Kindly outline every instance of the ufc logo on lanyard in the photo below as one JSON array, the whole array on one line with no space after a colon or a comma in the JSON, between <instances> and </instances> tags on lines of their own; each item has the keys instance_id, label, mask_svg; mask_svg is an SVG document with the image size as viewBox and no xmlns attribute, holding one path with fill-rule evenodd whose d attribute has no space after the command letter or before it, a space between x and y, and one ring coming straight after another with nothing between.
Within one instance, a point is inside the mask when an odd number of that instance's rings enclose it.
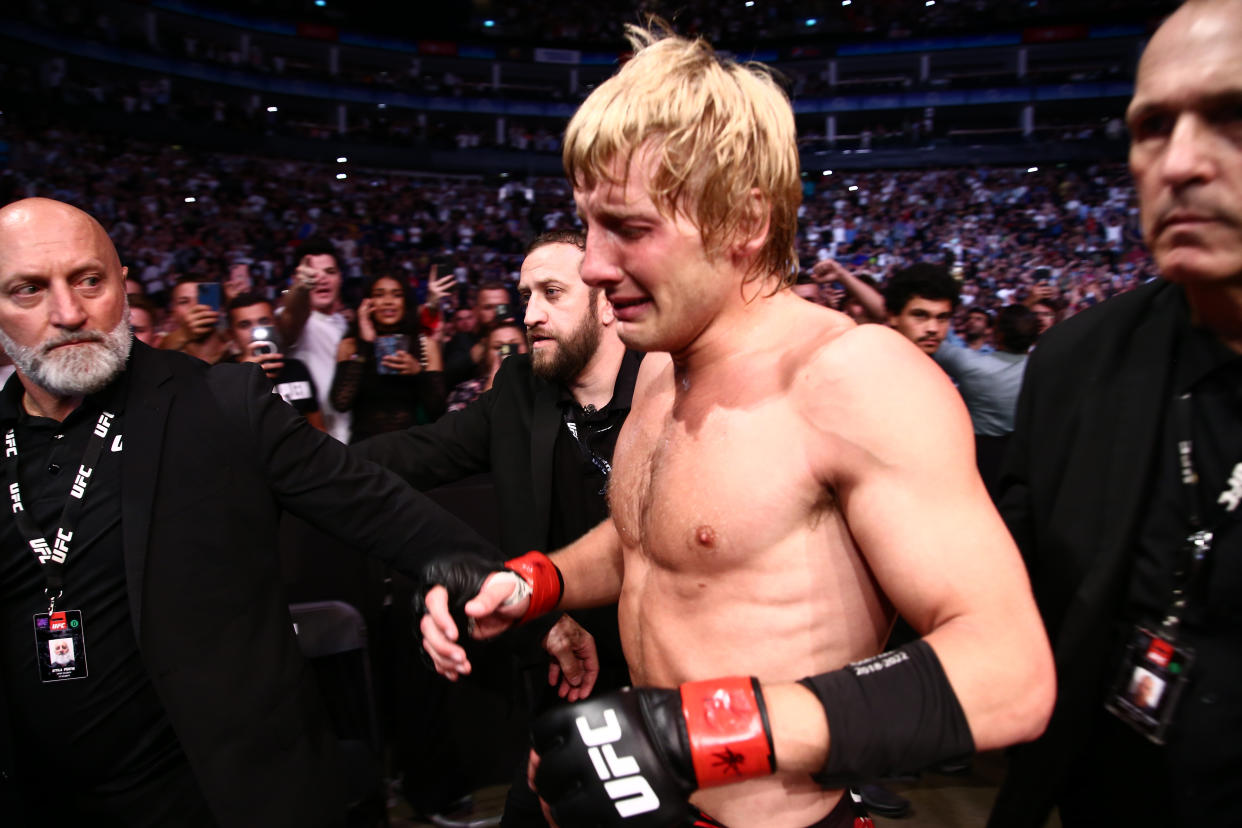
<instances>
[{"instance_id":1,"label":"ufc logo on lanyard","mask_svg":"<svg viewBox=\"0 0 1242 828\"><path fill-rule=\"evenodd\" d=\"M110 427L113 416L110 412L102 412L93 432L96 436L102 438L106 437Z\"/></svg>"},{"instance_id":2,"label":"ufc logo on lanyard","mask_svg":"<svg viewBox=\"0 0 1242 828\"><path fill-rule=\"evenodd\" d=\"M45 563L49 560L58 563L63 563L67 557L69 550L68 542L72 539L74 533L58 529L53 547L49 549L46 540L41 538L31 540L30 544L38 557L40 563Z\"/></svg>"},{"instance_id":3,"label":"ufc logo on lanyard","mask_svg":"<svg viewBox=\"0 0 1242 828\"><path fill-rule=\"evenodd\" d=\"M94 426L50 544L47 535L23 509L18 478L18 448L13 428L5 433L6 469L14 519L19 531L26 539L46 577L44 596L47 601L47 612L34 614L35 658L40 680L44 684L88 677L84 620L82 610L57 608L57 603L64 594L64 570L84 498L113 423L114 413L102 412Z\"/></svg>"}]
</instances>

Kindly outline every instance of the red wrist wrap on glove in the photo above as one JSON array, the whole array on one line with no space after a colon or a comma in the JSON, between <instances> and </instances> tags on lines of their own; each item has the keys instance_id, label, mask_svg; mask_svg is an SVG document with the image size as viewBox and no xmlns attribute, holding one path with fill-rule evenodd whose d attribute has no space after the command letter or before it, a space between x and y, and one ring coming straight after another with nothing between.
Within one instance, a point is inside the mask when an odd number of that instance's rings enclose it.
<instances>
[{"instance_id":1,"label":"red wrist wrap on glove","mask_svg":"<svg viewBox=\"0 0 1242 828\"><path fill-rule=\"evenodd\" d=\"M532 551L506 562L503 566L519 575L531 588L532 592L527 610L520 622L524 623L554 608L559 602L563 594L564 586L562 575L554 563L544 553Z\"/></svg>"},{"instance_id":2,"label":"red wrist wrap on glove","mask_svg":"<svg viewBox=\"0 0 1242 828\"><path fill-rule=\"evenodd\" d=\"M749 778L775 773L775 759L766 710L758 681L752 677L730 677L681 685L682 711L685 719L696 780L700 788L733 783Z\"/></svg>"}]
</instances>

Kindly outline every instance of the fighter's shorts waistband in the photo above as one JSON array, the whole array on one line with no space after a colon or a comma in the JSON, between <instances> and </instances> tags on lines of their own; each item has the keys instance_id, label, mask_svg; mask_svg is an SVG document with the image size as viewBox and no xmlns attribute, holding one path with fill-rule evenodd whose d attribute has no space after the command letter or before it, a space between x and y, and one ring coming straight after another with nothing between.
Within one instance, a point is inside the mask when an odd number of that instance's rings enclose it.
<instances>
[{"instance_id":1,"label":"fighter's shorts waistband","mask_svg":"<svg viewBox=\"0 0 1242 828\"><path fill-rule=\"evenodd\" d=\"M852 791L846 790L835 807L822 819L807 828L874 828L874 824L863 806L860 798ZM690 818L686 824L690 828L728 828L723 824L691 805L690 810Z\"/></svg>"}]
</instances>

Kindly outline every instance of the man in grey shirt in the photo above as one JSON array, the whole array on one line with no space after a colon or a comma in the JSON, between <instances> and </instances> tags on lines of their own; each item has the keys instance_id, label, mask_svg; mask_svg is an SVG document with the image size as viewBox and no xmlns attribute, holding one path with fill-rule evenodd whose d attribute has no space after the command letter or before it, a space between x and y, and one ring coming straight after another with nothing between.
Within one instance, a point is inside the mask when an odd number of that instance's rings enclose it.
<instances>
[{"instance_id":1,"label":"man in grey shirt","mask_svg":"<svg viewBox=\"0 0 1242 828\"><path fill-rule=\"evenodd\" d=\"M1000 463L1009 434L1013 431L1017 399L1024 375L1028 352L1038 336L1039 322L1033 311L1025 306L1013 304L1000 309L995 324L996 351L985 353L947 341L943 342L933 355L936 361L954 381L966 404L971 418L976 441L977 464L984 481L994 498Z\"/></svg>"}]
</instances>

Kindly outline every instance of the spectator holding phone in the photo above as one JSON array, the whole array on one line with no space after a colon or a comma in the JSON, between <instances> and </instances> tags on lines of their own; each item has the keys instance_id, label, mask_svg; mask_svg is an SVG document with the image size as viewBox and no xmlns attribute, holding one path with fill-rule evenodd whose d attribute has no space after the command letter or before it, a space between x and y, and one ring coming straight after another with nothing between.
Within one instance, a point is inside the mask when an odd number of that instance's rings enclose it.
<instances>
[{"instance_id":1,"label":"spectator holding phone","mask_svg":"<svg viewBox=\"0 0 1242 828\"><path fill-rule=\"evenodd\" d=\"M499 318L493 323L483 341L485 345L482 376L459 383L448 397L448 412L457 411L464 408L492 387L495 376L505 358L511 354L527 354L527 341L522 326L512 317L506 315Z\"/></svg>"},{"instance_id":2,"label":"spectator holding phone","mask_svg":"<svg viewBox=\"0 0 1242 828\"><path fill-rule=\"evenodd\" d=\"M232 340L222 328L222 291L219 282L205 281L196 277L180 277L171 291L170 314L176 325L159 344L162 349L181 351L211 364L219 363L229 355Z\"/></svg>"},{"instance_id":3,"label":"spectator holding phone","mask_svg":"<svg viewBox=\"0 0 1242 828\"><path fill-rule=\"evenodd\" d=\"M325 430L317 398L316 388L308 369L302 361L283 355L281 341L275 325L275 313L270 301L254 293L241 293L228 302L228 329L235 351L234 358L225 361L250 362L258 364L272 383L275 391L319 430Z\"/></svg>"},{"instance_id":4,"label":"spectator holding phone","mask_svg":"<svg viewBox=\"0 0 1242 828\"><path fill-rule=\"evenodd\" d=\"M330 401L336 410L352 412L351 443L372 436L434 421L444 412L446 395L441 354L438 344L430 337L423 335L416 308L403 284L392 276L379 276L371 282L359 307L356 321L339 344L337 366L330 391Z\"/></svg>"}]
</instances>

